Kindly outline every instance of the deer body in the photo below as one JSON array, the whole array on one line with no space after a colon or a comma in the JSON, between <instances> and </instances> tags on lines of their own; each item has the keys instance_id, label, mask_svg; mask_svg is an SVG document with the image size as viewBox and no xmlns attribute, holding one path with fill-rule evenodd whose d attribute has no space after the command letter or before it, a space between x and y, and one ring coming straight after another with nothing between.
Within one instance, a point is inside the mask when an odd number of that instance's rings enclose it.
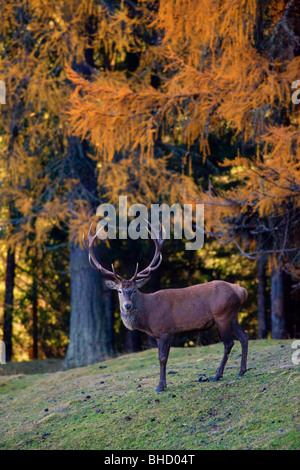
<instances>
[{"instance_id":1,"label":"deer body","mask_svg":"<svg viewBox=\"0 0 300 470\"><path fill-rule=\"evenodd\" d=\"M147 268L138 273L138 264L134 276L129 280L124 280L113 271L109 271L102 267L95 257L92 248L97 233L92 237L89 231L89 244L87 248L94 265L101 271L103 275L114 279L105 281L108 287L118 291L121 315L124 325L131 330L138 329L156 338L159 351L160 373L160 379L157 391L160 392L166 389L166 368L172 336L177 333L197 330L202 332L216 325L224 345L224 355L214 380L218 380L223 376L223 372L235 338L239 340L242 346L242 356L239 377L242 377L246 370L248 343L248 335L239 324L237 317L241 306L247 297L247 290L240 286L223 281L214 281L179 289L167 289L148 294L141 293L138 289L149 280L151 272L157 268L162 260L160 251L163 241L161 234L156 234L158 241L154 240L156 248L153 260Z\"/></svg>"},{"instance_id":2,"label":"deer body","mask_svg":"<svg viewBox=\"0 0 300 470\"><path fill-rule=\"evenodd\" d=\"M228 311L232 310L235 304L238 309L247 295L245 289L235 284L231 284L224 281L213 281L204 284L200 284L180 289L168 289L162 290L149 294L144 294L137 290L130 313L122 306L122 299L120 303L121 317L124 324L129 330L137 329L145 332L157 339L164 334L174 334L193 330L204 331L225 319Z\"/></svg>"}]
</instances>

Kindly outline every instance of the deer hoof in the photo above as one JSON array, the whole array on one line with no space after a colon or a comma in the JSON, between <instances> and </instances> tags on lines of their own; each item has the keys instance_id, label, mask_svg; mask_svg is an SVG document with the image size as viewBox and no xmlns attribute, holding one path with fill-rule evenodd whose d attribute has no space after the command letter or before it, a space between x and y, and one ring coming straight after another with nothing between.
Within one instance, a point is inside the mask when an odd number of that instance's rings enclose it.
<instances>
[{"instance_id":1,"label":"deer hoof","mask_svg":"<svg viewBox=\"0 0 300 470\"><path fill-rule=\"evenodd\" d=\"M212 382L216 382L220 380L223 376L217 376L211 379Z\"/></svg>"}]
</instances>

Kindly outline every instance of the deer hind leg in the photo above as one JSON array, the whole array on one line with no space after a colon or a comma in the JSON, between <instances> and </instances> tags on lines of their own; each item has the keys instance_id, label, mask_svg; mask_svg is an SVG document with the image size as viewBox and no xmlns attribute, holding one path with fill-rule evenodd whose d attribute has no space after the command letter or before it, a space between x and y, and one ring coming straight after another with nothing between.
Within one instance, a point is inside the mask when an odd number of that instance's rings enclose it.
<instances>
[{"instance_id":1,"label":"deer hind leg","mask_svg":"<svg viewBox=\"0 0 300 470\"><path fill-rule=\"evenodd\" d=\"M165 390L166 388L166 366L168 358L171 342L171 335L165 334L160 337L157 341L159 353L160 371L160 379L159 384L156 390L156 392L161 392Z\"/></svg>"},{"instance_id":2,"label":"deer hind leg","mask_svg":"<svg viewBox=\"0 0 300 470\"><path fill-rule=\"evenodd\" d=\"M237 318L233 323L232 327L232 331L234 338L238 339L240 341L242 349L242 355L240 373L239 371L238 377L242 377L246 371L247 364L248 344L249 337L248 335L241 326L238 322Z\"/></svg>"},{"instance_id":3,"label":"deer hind leg","mask_svg":"<svg viewBox=\"0 0 300 470\"><path fill-rule=\"evenodd\" d=\"M219 324L219 326L217 323L218 330L220 334L221 339L224 344L224 354L219 368L213 380L213 381L217 381L224 376L223 375L223 374L229 355L234 344L231 331L231 325L228 327L223 327L223 326Z\"/></svg>"}]
</instances>

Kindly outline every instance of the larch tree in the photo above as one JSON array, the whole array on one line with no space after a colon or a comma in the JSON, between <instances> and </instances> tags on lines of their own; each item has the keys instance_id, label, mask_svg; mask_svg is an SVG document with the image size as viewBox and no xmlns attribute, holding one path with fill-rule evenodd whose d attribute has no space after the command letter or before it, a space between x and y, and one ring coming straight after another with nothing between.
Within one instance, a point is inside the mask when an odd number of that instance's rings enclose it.
<instances>
[{"instance_id":1,"label":"larch tree","mask_svg":"<svg viewBox=\"0 0 300 470\"><path fill-rule=\"evenodd\" d=\"M0 37L0 75L6 86L6 104L1 107L1 188L2 235L7 249L7 258L4 315L4 340L8 347L8 360L12 356L12 326L13 292L16 261L16 247L20 248L17 257L34 242L39 248L46 239L50 220L58 213L57 200L55 201L49 196L53 190L50 184L50 173L52 165L58 167L49 158L49 154L58 155L59 139L52 136L51 127L57 121L49 111L54 109L51 99L57 96L56 88L57 83L48 79L48 62L39 61L34 49L36 45L34 34L29 25L31 18L28 4L12 2L3 2L1 6L2 22ZM49 220L45 216L45 204L49 200ZM50 97L50 106L47 105Z\"/></svg>"},{"instance_id":2,"label":"larch tree","mask_svg":"<svg viewBox=\"0 0 300 470\"><path fill-rule=\"evenodd\" d=\"M7 249L7 276L5 300L5 332L7 344L11 343L12 308L15 255L19 258L29 251L37 264L48 248L49 231L54 227L68 227L70 236L71 312L70 343L66 366L83 365L101 360L112 353L112 346L107 329L111 319L106 317L104 296L101 276L90 269L87 256L81 244L83 227L88 227L90 215L101 200L97 190L96 163L89 155L88 146L73 135L67 125L64 114L71 85L65 74L64 67L66 63L88 77L105 63L110 64L115 48L115 39L119 37L117 47L120 52L126 49L131 32L130 27L124 34L122 23L125 12L112 16L115 26L110 37L106 37L109 5L101 1L85 1L55 2L34 0L26 2L9 0L1 3L2 23L0 37L0 77L6 84L7 104L1 108L1 203L3 227L2 237ZM34 305L38 296L38 280L32 270L32 300ZM37 312L33 304L33 325L37 322ZM94 57L98 57L98 62L93 70ZM86 294L78 297L78 292ZM35 338L35 352L37 347Z\"/></svg>"},{"instance_id":3,"label":"larch tree","mask_svg":"<svg viewBox=\"0 0 300 470\"><path fill-rule=\"evenodd\" d=\"M224 243L233 243L243 255L255 260L260 256L265 257L272 277L272 337L277 338L286 337L285 312L282 298L283 286L283 270L298 276L299 266L299 111L291 100L291 85L297 77L300 63L299 50L299 10L297 1L220 0L198 1L171 0L146 2L141 0L138 4L148 22L148 31L156 40L145 44L139 53L139 65L135 73L130 75L117 71L114 75L102 74L91 82L72 70L67 70L68 76L75 86L69 116L70 124L75 134L91 142L101 163L100 180L105 182L112 200L127 186L135 159L139 159L139 182L148 178L150 165L154 168L171 152L175 153L178 148L186 149L181 159L192 158L195 150L203 156L203 163L210 157L209 137L213 133L220 137L230 130L240 150L234 161L228 159L230 185L225 190L209 187L196 199L188 186L181 191L186 200L206 203L206 231ZM116 172L123 176L116 182L111 180L112 169L117 162ZM266 335L265 326L261 325L262 335ZM266 309L261 301L262 312ZM142 192L143 201L148 200ZM253 158L244 157L252 153Z\"/></svg>"}]
</instances>

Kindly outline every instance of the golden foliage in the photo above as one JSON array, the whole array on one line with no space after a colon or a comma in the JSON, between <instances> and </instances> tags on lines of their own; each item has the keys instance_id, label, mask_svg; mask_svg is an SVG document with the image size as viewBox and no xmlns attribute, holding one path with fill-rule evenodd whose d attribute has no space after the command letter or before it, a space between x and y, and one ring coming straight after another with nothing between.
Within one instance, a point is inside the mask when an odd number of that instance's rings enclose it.
<instances>
[{"instance_id":1,"label":"golden foliage","mask_svg":"<svg viewBox=\"0 0 300 470\"><path fill-rule=\"evenodd\" d=\"M159 145L170 142L183 150L183 166L185 150L197 145L204 160L210 152L208 137L211 132L220 137L229 129L234 133L236 141L258 147L257 156L250 160L240 156L225 163L232 167L230 178L237 183L225 192L210 189L200 197L207 203L206 218L208 231L233 234L234 221L250 214L262 219L277 214L285 218L287 210L299 210L299 112L291 102L291 84L298 76L300 58L292 55L290 45L288 59L277 44L285 33L289 44L293 44L293 34L285 21L290 2L270 1L264 13L269 20L264 39L270 43L270 48L258 47L256 35L259 2L252 0L176 0L125 2L112 3L93 0L71 1L30 0L22 4L19 15L15 14L15 0L7 0L2 7L2 35L4 39L0 54L0 78L4 80L9 90L7 104L1 116L1 197L5 206L12 200L19 212L22 230L16 230L11 240L24 240L35 231L38 243L44 240L49 226L76 214L71 230L72 237L79 233L90 210L89 203L72 196L75 185L71 174L65 177L67 137L71 132L94 145L91 158L96 159L101 196L115 202L120 194L128 192L134 201L170 200L176 202L187 199L196 201L198 189L191 179L193 162L189 161L188 176L171 172L171 159ZM90 67L88 77L77 73L76 64L85 63L88 51L93 53L95 68ZM133 71L128 71L126 60L131 52L139 57L138 67ZM152 87L151 76L159 75L159 84ZM70 81L73 88L70 101Z\"/></svg>"},{"instance_id":2,"label":"golden foliage","mask_svg":"<svg viewBox=\"0 0 300 470\"><path fill-rule=\"evenodd\" d=\"M72 129L78 136L90 138L100 158L108 162L113 162L116 155L138 151L141 161L156 160L156 142L170 140L188 148L197 144L204 157L210 153L208 138L210 131L221 136L224 129L231 129L240 140L260 148L256 157L250 160L239 156L226 164L232 166L232 179L239 184L225 192L209 190L200 198L207 203L206 219L207 230L225 234L225 238L240 237L234 228L235 220L240 220L241 216L265 218L282 216L282 224L292 207L294 211L299 210L299 114L291 102L291 84L298 76L300 58L293 56L290 48L288 56L277 46L284 34L289 42L294 36L285 19L291 2L269 2L267 10L259 11L260 5L256 0L217 1L213 0L166 0L159 3L158 13L148 26L156 30L159 39L155 45L139 49L141 67L129 78L123 73L103 74L92 82L85 81L68 67L67 74L76 87L71 99L69 118ZM256 46L258 14L267 14L270 20L265 36L270 45L269 49ZM162 70L160 87L154 88L149 85L149 74L142 79L146 64L148 69L159 64ZM121 184L114 187L116 193L126 187L126 178L120 176ZM126 169L134 161L133 157L127 157ZM254 250L255 236L250 236L250 246ZM113 191L108 195L114 199ZM281 254L282 245L277 249ZM140 2L141 6L145 6L146 2ZM114 174L111 163L110 171Z\"/></svg>"},{"instance_id":3,"label":"golden foliage","mask_svg":"<svg viewBox=\"0 0 300 470\"><path fill-rule=\"evenodd\" d=\"M102 2L92 0L71 0L67 2L60 0L54 3L48 0L30 0L26 2L10 0L1 3L0 79L5 82L7 91L7 104L1 108L0 127L1 140L0 145L0 193L2 206L7 208L4 212L8 218L2 222L6 229L7 243L13 245L17 244L42 246L45 242L51 227L69 219L71 212L81 216L81 224L87 213L83 211L81 201L73 201L71 206L68 201L75 186L72 175L66 174L67 156L67 137L70 131L64 115L71 84L66 80L64 68L65 64L85 63L85 54L91 47L90 42L92 37L95 56L104 57L103 50L107 53L110 63L117 60L136 42L132 32L138 19L131 18L127 7L123 5L113 13L109 13L107 6ZM8 208L12 206L17 216L13 216ZM93 17L97 26L93 34ZM12 225L8 223L11 218L15 219Z\"/></svg>"}]
</instances>

